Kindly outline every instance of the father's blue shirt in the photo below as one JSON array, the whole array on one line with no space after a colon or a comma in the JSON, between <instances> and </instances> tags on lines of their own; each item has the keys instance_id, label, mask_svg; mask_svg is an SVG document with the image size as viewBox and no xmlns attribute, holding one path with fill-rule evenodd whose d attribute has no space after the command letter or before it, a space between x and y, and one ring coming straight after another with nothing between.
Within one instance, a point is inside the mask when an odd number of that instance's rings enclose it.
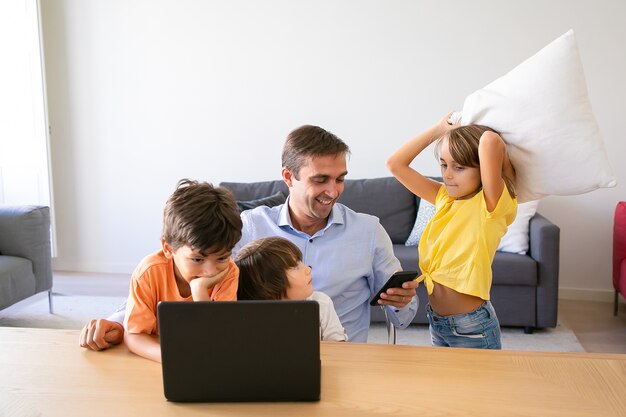
<instances>
[{"instance_id":1,"label":"father's blue shirt","mask_svg":"<svg viewBox=\"0 0 626 417\"><path fill-rule=\"evenodd\" d=\"M303 263L312 267L313 286L315 290L327 294L332 300L340 320L348 335L348 340L352 342L366 342L370 321L370 310L369 301L373 294L377 292L394 272L401 269L400 263L393 253L392 242L377 217L356 212L339 203L334 205L326 227L311 236L295 229L292 224L289 213L288 200L285 204L270 208L263 206L242 212L241 216L243 223L242 237L233 250L233 257L242 246L255 239L272 236L279 236L290 240L300 248L303 254ZM415 296L409 305L400 310L388 306L391 320L396 327L403 328L407 326L416 314L418 300Z\"/></svg>"}]
</instances>

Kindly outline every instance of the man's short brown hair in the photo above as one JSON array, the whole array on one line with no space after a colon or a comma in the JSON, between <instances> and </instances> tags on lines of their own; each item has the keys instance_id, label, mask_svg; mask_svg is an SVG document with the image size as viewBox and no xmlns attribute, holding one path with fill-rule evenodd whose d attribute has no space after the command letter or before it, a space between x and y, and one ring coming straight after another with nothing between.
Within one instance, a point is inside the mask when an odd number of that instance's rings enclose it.
<instances>
[{"instance_id":1,"label":"man's short brown hair","mask_svg":"<svg viewBox=\"0 0 626 417\"><path fill-rule=\"evenodd\" d=\"M285 142L282 153L282 167L288 169L298 180L300 170L309 157L326 156L346 155L350 153L348 145L332 133L318 126L310 125L304 125L290 132Z\"/></svg>"},{"instance_id":2,"label":"man's short brown hair","mask_svg":"<svg viewBox=\"0 0 626 417\"><path fill-rule=\"evenodd\" d=\"M215 253L225 250L230 251L241 238L242 230L242 223L235 199L231 192L227 189L222 187L215 187L209 183L183 179L178 182L176 190L168 199L164 210L162 238L174 251L183 246L188 246L199 251L204 254Z\"/></svg>"}]
</instances>

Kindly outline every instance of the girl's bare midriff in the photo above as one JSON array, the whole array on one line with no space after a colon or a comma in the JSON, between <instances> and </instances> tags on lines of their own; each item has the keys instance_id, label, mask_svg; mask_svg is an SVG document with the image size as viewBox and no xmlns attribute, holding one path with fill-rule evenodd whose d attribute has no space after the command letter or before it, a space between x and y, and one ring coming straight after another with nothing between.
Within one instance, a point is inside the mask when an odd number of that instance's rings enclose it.
<instances>
[{"instance_id":1,"label":"girl's bare midriff","mask_svg":"<svg viewBox=\"0 0 626 417\"><path fill-rule=\"evenodd\" d=\"M452 289L435 282L432 294L429 295L429 302L433 311L442 316L446 316L469 313L480 307L484 301L480 298L475 296L460 293Z\"/></svg>"}]
</instances>

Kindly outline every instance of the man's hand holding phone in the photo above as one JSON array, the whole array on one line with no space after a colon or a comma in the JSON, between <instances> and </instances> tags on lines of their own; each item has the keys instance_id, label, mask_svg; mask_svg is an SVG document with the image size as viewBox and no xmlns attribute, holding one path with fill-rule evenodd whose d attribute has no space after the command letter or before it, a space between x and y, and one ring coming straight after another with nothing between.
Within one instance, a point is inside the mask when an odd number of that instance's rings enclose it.
<instances>
[{"instance_id":1,"label":"man's hand holding phone","mask_svg":"<svg viewBox=\"0 0 626 417\"><path fill-rule=\"evenodd\" d=\"M390 305L399 308L403 308L410 303L414 296L416 296L416 288L420 284L414 280L420 275L417 271L400 271L395 273L372 299L370 302L371 305Z\"/></svg>"}]
</instances>

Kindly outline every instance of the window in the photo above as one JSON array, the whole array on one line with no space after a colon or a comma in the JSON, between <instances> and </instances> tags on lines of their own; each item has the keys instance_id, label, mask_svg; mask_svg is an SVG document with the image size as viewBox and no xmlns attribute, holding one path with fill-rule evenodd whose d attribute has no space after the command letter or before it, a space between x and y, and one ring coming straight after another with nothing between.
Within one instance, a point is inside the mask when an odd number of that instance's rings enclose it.
<instances>
[{"instance_id":1,"label":"window","mask_svg":"<svg viewBox=\"0 0 626 417\"><path fill-rule=\"evenodd\" d=\"M1 0L0 8L0 204L20 205L25 204L34 204L52 206L51 181L49 165L48 140L43 59L40 32L38 0Z\"/></svg>"}]
</instances>

